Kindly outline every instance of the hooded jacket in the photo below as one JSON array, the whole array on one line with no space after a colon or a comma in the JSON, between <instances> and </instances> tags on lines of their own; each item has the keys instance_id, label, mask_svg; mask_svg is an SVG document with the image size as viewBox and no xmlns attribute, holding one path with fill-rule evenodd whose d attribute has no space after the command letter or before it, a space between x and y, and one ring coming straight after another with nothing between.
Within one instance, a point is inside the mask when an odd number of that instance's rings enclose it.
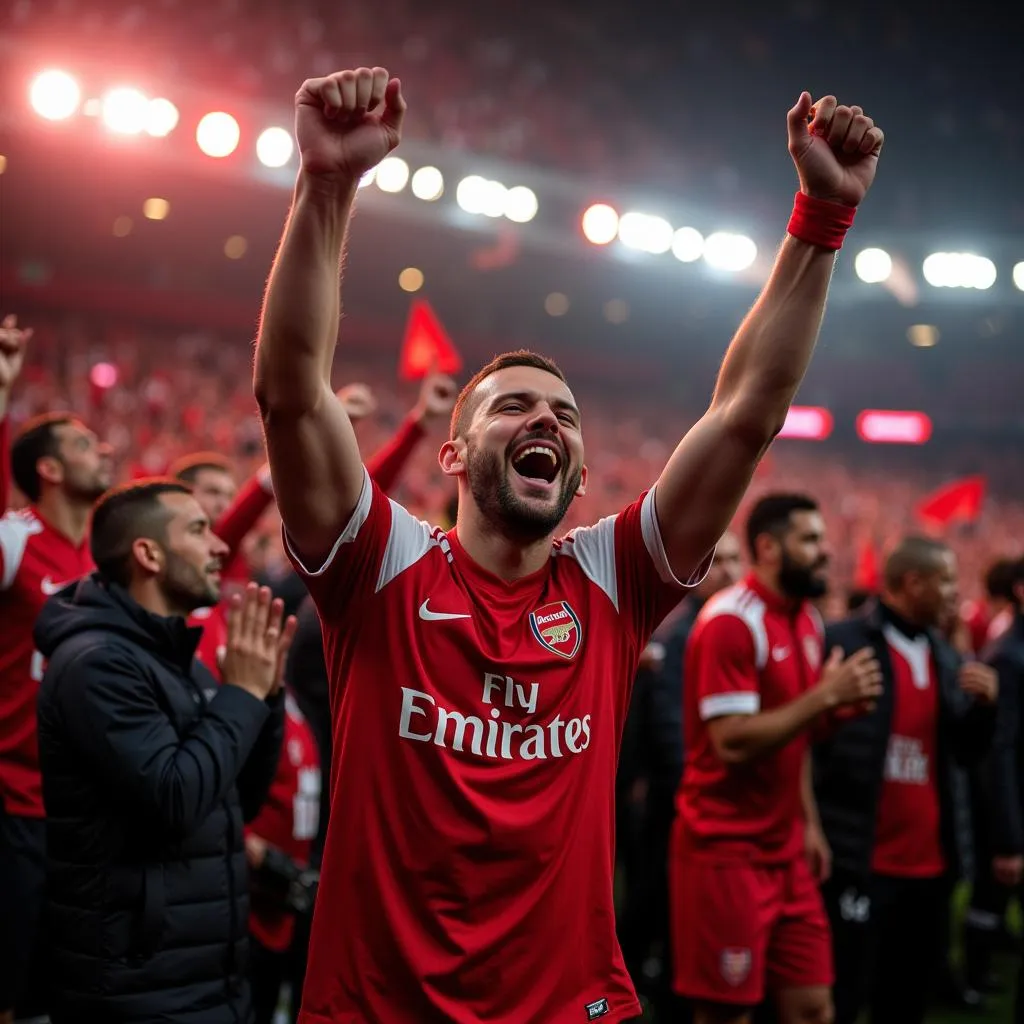
<instances>
[{"instance_id":1,"label":"hooded jacket","mask_svg":"<svg viewBox=\"0 0 1024 1024\"><path fill-rule=\"evenodd\" d=\"M219 684L193 655L202 632L178 617L158 617L141 608L122 588L91 576L61 592L46 604L34 628L37 647L49 661L39 692L38 732L47 822L47 864L55 1021L153 1022L167 1020L182 1024L232 1024L249 1020L250 1004L246 980L248 897L242 822L257 812L275 773L283 730L283 697L260 700L239 687Z\"/></svg>"}]
</instances>

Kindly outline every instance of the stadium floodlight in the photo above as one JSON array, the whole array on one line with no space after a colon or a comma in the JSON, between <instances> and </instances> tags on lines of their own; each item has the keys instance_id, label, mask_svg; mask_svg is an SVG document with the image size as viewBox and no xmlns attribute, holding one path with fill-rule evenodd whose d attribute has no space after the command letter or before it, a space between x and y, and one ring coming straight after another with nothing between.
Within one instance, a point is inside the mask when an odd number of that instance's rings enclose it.
<instances>
[{"instance_id":1,"label":"stadium floodlight","mask_svg":"<svg viewBox=\"0 0 1024 1024\"><path fill-rule=\"evenodd\" d=\"M152 137L165 137L171 133L179 122L179 112L176 106L166 98L159 97L149 100L146 113L144 131Z\"/></svg>"},{"instance_id":2,"label":"stadium floodlight","mask_svg":"<svg viewBox=\"0 0 1024 1024\"><path fill-rule=\"evenodd\" d=\"M30 104L37 114L44 119L56 121L68 119L78 110L81 100L81 91L75 79L66 72L55 69L49 69L37 75L30 86L29 95Z\"/></svg>"},{"instance_id":3,"label":"stadium floodlight","mask_svg":"<svg viewBox=\"0 0 1024 1024\"><path fill-rule=\"evenodd\" d=\"M826 440L833 430L833 417L828 409L820 407L791 406L783 426L778 435L779 438L786 438L808 440Z\"/></svg>"},{"instance_id":4,"label":"stadium floodlight","mask_svg":"<svg viewBox=\"0 0 1024 1024\"><path fill-rule=\"evenodd\" d=\"M228 113L218 111L205 114L199 122L196 131L196 140L200 149L205 155L216 159L225 158L235 151L240 139L240 128L236 119Z\"/></svg>"},{"instance_id":5,"label":"stadium floodlight","mask_svg":"<svg viewBox=\"0 0 1024 1024\"><path fill-rule=\"evenodd\" d=\"M260 163L269 168L279 168L285 166L291 158L294 150L294 143L291 133L283 127L273 126L264 130L259 136L256 143L256 153Z\"/></svg>"},{"instance_id":6,"label":"stadium floodlight","mask_svg":"<svg viewBox=\"0 0 1024 1024\"><path fill-rule=\"evenodd\" d=\"M501 182L494 180L486 180L481 190L481 207L479 212L490 218L499 218L505 215L508 190Z\"/></svg>"},{"instance_id":7,"label":"stadium floodlight","mask_svg":"<svg viewBox=\"0 0 1024 1024\"><path fill-rule=\"evenodd\" d=\"M132 135L141 134L146 125L148 113L148 99L141 91L130 87L118 87L108 91L102 99L101 118L108 130L116 134Z\"/></svg>"},{"instance_id":8,"label":"stadium floodlight","mask_svg":"<svg viewBox=\"0 0 1024 1024\"><path fill-rule=\"evenodd\" d=\"M415 197L425 201L435 201L442 196L444 189L444 181L442 173L439 169L433 166L425 166L420 168L412 175L411 190Z\"/></svg>"},{"instance_id":9,"label":"stadium floodlight","mask_svg":"<svg viewBox=\"0 0 1024 1024\"><path fill-rule=\"evenodd\" d=\"M618 236L621 243L628 248L655 255L662 254L669 251L673 242L673 228L663 217L633 211L623 214L619 221Z\"/></svg>"},{"instance_id":10,"label":"stadium floodlight","mask_svg":"<svg viewBox=\"0 0 1024 1024\"><path fill-rule=\"evenodd\" d=\"M381 161L377 168L376 179L376 185L382 191L389 193L398 193L404 189L409 179L410 173L409 167L405 160L396 156L388 156Z\"/></svg>"},{"instance_id":11,"label":"stadium floodlight","mask_svg":"<svg viewBox=\"0 0 1024 1024\"><path fill-rule=\"evenodd\" d=\"M504 214L507 219L516 223L527 223L535 217L538 210L538 200L533 190L525 186L516 186L509 189L504 197Z\"/></svg>"},{"instance_id":12,"label":"stadium floodlight","mask_svg":"<svg viewBox=\"0 0 1024 1024\"><path fill-rule=\"evenodd\" d=\"M600 203L589 206L582 215L581 226L585 238L593 244L598 245L607 245L617 237L619 226L619 217L617 211L607 204Z\"/></svg>"},{"instance_id":13,"label":"stadium floodlight","mask_svg":"<svg viewBox=\"0 0 1024 1024\"><path fill-rule=\"evenodd\" d=\"M701 233L692 227L681 227L675 232L672 242L672 252L679 261L686 263L693 262L699 259L703 253L704 245L704 239Z\"/></svg>"},{"instance_id":14,"label":"stadium floodlight","mask_svg":"<svg viewBox=\"0 0 1024 1024\"><path fill-rule=\"evenodd\" d=\"M733 272L742 271L752 265L756 257L757 251L756 246L752 239L744 235L725 232L715 232L705 240L703 255L706 262L715 269Z\"/></svg>"},{"instance_id":15,"label":"stadium floodlight","mask_svg":"<svg viewBox=\"0 0 1024 1024\"><path fill-rule=\"evenodd\" d=\"M890 256L885 250L878 248L866 248L857 254L854 263L855 272L862 282L869 284L876 284L886 282L892 273L892 260Z\"/></svg>"},{"instance_id":16,"label":"stadium floodlight","mask_svg":"<svg viewBox=\"0 0 1024 1024\"><path fill-rule=\"evenodd\" d=\"M1013 281L1016 287L1024 292L1024 261L1016 263L1013 269Z\"/></svg>"},{"instance_id":17,"label":"stadium floodlight","mask_svg":"<svg viewBox=\"0 0 1024 1024\"><path fill-rule=\"evenodd\" d=\"M922 272L926 280L931 286L939 288L968 288L986 290L994 284L997 277L997 269L991 260L973 253L947 252L939 252L928 255L922 265Z\"/></svg>"},{"instance_id":18,"label":"stadium floodlight","mask_svg":"<svg viewBox=\"0 0 1024 1024\"><path fill-rule=\"evenodd\" d=\"M460 181L456 189L456 200L459 206L467 213L478 214L482 213L487 191L487 180L477 175L469 175Z\"/></svg>"}]
</instances>

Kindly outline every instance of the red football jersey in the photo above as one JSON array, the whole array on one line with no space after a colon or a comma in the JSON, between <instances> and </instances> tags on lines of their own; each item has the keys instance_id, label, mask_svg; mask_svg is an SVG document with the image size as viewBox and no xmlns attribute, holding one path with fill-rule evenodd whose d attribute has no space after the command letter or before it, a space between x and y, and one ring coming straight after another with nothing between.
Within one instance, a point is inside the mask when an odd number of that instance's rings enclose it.
<instances>
[{"instance_id":1,"label":"red football jersey","mask_svg":"<svg viewBox=\"0 0 1024 1024\"><path fill-rule=\"evenodd\" d=\"M946 865L941 842L941 816L936 764L939 713L937 682L930 643L926 635L911 639L890 624L883 627L892 666L893 711L877 813L872 869L877 874L913 878L936 877L944 873Z\"/></svg>"},{"instance_id":2,"label":"red football jersey","mask_svg":"<svg viewBox=\"0 0 1024 1024\"><path fill-rule=\"evenodd\" d=\"M464 1022L572 1024L633 1018L641 1011L617 943L612 893L615 777L621 732L640 653L657 623L680 598L657 527L652 491L619 514L557 541L544 568L514 583L500 580L473 563L454 533L431 528L388 499L367 477L354 515L322 568L302 571L322 618L334 717L330 818L300 1019L305 1024Z\"/></svg>"},{"instance_id":3,"label":"red football jersey","mask_svg":"<svg viewBox=\"0 0 1024 1024\"><path fill-rule=\"evenodd\" d=\"M797 609L752 576L718 593L702 608L687 644L684 677L684 770L678 794L673 844L676 854L767 864L786 862L802 849L803 813L800 775L809 744L806 732L776 751L741 765L726 765L719 757L707 732L706 722L720 716L756 714L790 703L818 681L822 663L824 627L814 607L805 602Z\"/></svg>"},{"instance_id":4,"label":"red football jersey","mask_svg":"<svg viewBox=\"0 0 1024 1024\"><path fill-rule=\"evenodd\" d=\"M321 783L320 758L313 732L293 698L286 694L286 713L284 738L277 772L266 799L257 817L245 828L278 849L302 866L308 865L312 843L318 830ZM250 918L250 929L258 941L267 949L282 952L288 948L292 940L295 921L292 913L265 909L254 896Z\"/></svg>"},{"instance_id":5,"label":"red football jersey","mask_svg":"<svg viewBox=\"0 0 1024 1024\"><path fill-rule=\"evenodd\" d=\"M0 798L7 813L40 818L45 816L39 767L36 725L36 699L46 662L34 647L33 630L37 616L48 598L67 584L91 572L94 568L87 540L78 546L48 524L33 507L4 515L0 522Z\"/></svg>"}]
</instances>

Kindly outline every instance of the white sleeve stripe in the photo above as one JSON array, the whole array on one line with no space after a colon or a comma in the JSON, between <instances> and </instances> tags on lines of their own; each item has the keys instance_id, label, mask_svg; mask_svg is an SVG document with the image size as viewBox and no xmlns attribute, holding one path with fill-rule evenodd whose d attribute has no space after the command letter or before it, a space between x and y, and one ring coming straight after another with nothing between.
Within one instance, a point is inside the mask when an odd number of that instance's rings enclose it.
<instances>
[{"instance_id":1,"label":"white sleeve stripe","mask_svg":"<svg viewBox=\"0 0 1024 1024\"><path fill-rule=\"evenodd\" d=\"M702 699L699 706L699 712L701 720L706 721L710 719L731 715L754 715L760 711L760 696L758 692L739 691L711 695Z\"/></svg>"},{"instance_id":2,"label":"white sleeve stripe","mask_svg":"<svg viewBox=\"0 0 1024 1024\"><path fill-rule=\"evenodd\" d=\"M700 584L706 576L711 566L714 555L714 548L705 556L686 581L680 580L675 574L666 553L655 506L655 494L656 488L652 487L645 496L641 509L641 527L644 543L662 581L683 588L691 588Z\"/></svg>"},{"instance_id":3,"label":"white sleeve stripe","mask_svg":"<svg viewBox=\"0 0 1024 1024\"><path fill-rule=\"evenodd\" d=\"M290 555L306 575L313 578L323 575L332 563L342 545L354 541L368 517L372 500L372 486L368 472L364 465L363 470L363 484L358 501L344 529L335 542L323 564L316 570L309 569L298 555L287 533L287 529L283 530L284 541Z\"/></svg>"},{"instance_id":4,"label":"white sleeve stripe","mask_svg":"<svg viewBox=\"0 0 1024 1024\"><path fill-rule=\"evenodd\" d=\"M587 578L606 594L616 611L619 611L617 572L615 554L615 527L617 514L602 519L592 526L574 529L556 549L556 555L567 555L575 559Z\"/></svg>"},{"instance_id":5,"label":"white sleeve stripe","mask_svg":"<svg viewBox=\"0 0 1024 1024\"><path fill-rule=\"evenodd\" d=\"M10 517L6 517L0 521L0 547L3 557L2 575L0 575L0 590L7 590L13 585L23 560L29 537L39 531L32 528L31 524L21 519Z\"/></svg>"},{"instance_id":6,"label":"white sleeve stripe","mask_svg":"<svg viewBox=\"0 0 1024 1024\"><path fill-rule=\"evenodd\" d=\"M411 515L404 507L389 498L391 509L391 527L375 590L377 594L398 576L417 562L437 543L431 526Z\"/></svg>"}]
</instances>

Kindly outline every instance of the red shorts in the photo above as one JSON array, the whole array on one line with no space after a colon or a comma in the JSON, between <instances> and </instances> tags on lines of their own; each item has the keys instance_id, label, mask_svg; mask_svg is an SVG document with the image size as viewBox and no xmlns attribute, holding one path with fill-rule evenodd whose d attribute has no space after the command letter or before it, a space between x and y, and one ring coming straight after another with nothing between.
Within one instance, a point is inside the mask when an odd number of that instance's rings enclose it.
<instances>
[{"instance_id":1,"label":"red shorts","mask_svg":"<svg viewBox=\"0 0 1024 1024\"><path fill-rule=\"evenodd\" d=\"M750 1006L760 1004L767 991L832 985L833 977L831 934L821 895L803 855L790 864L772 867L681 858L670 865L674 987L679 994L698 1001Z\"/></svg>"}]
</instances>

